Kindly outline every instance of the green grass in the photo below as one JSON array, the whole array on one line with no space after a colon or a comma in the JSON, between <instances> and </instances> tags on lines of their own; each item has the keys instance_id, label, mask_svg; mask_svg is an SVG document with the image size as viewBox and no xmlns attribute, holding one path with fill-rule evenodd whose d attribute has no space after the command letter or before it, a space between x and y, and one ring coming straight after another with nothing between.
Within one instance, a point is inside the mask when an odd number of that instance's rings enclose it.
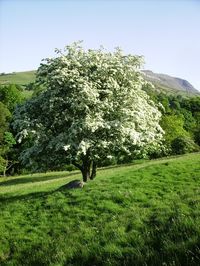
<instances>
[{"instance_id":1,"label":"green grass","mask_svg":"<svg viewBox=\"0 0 200 266\"><path fill-rule=\"evenodd\" d=\"M25 71L23 72L16 72L2 75L1 73L0 78L0 84L12 84L25 85L35 81L35 75L36 71Z\"/></svg>"},{"instance_id":2,"label":"green grass","mask_svg":"<svg viewBox=\"0 0 200 266\"><path fill-rule=\"evenodd\" d=\"M146 162L140 164L103 169L98 171L98 175L96 179L87 183L83 189L77 190L67 190L61 187L71 180L81 178L78 172L71 173L61 172L13 177L0 179L0 265L24 266L31 265L89 265L200 265L200 154L191 154L184 156Z\"/></svg>"}]
</instances>

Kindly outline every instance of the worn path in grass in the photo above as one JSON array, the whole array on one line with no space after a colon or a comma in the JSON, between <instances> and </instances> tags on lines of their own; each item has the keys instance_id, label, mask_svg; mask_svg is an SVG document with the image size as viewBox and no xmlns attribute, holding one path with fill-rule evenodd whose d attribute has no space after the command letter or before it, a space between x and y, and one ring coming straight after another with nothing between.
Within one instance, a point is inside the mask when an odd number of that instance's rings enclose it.
<instances>
[{"instance_id":1,"label":"worn path in grass","mask_svg":"<svg viewBox=\"0 0 200 266\"><path fill-rule=\"evenodd\" d=\"M56 189L65 184L76 178L81 179L80 171L74 171L72 172L65 171L61 172L56 172L40 173L10 177L0 177L0 198L7 195L9 197L28 194L34 192L43 192L52 190ZM182 156L170 157L148 161L138 161L134 163L130 164L122 165L111 166L103 168L98 169L97 175L100 177L109 174L124 170L129 171L130 168L133 171L153 165L166 163L176 161L176 162L181 161L187 158L191 158L194 156L198 156L198 153L193 154Z\"/></svg>"}]
</instances>

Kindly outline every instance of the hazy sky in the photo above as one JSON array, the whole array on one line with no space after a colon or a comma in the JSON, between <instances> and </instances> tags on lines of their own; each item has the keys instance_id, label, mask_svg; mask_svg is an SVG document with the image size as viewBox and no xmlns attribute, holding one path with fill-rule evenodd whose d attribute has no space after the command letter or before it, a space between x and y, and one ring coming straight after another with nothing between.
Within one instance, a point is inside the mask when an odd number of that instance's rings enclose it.
<instances>
[{"instance_id":1,"label":"hazy sky","mask_svg":"<svg viewBox=\"0 0 200 266\"><path fill-rule=\"evenodd\" d=\"M64 0L0 0L0 72L10 72L37 69L42 59L50 56L54 56L54 48L62 48L66 45L75 41L83 40L85 48L97 48L102 45L109 50L113 50L114 47L120 46L125 52L135 54L144 55L146 63L144 69L149 69L155 72L168 74L186 79L193 84L196 88L200 90L200 0L120 0Z\"/></svg>"}]
</instances>

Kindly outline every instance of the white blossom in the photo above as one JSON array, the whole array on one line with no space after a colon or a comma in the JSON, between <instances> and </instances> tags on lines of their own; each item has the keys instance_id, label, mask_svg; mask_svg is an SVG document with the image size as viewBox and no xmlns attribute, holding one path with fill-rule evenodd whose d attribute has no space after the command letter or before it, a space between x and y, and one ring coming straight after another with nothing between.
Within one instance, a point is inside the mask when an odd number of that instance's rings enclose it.
<instances>
[{"instance_id":1,"label":"white blossom","mask_svg":"<svg viewBox=\"0 0 200 266\"><path fill-rule=\"evenodd\" d=\"M99 160L103 157L112 158L113 152L121 150L129 154L131 149L141 153L150 146L157 145L162 138L163 131L159 125L161 114L158 109L148 96L142 89L145 84L139 69L143 60L140 56L124 55L121 50L117 49L114 53L107 52L103 49L86 51L78 44L74 44L70 46L67 46L63 52L58 51L57 58L46 59L46 63L43 62L37 72L38 83L42 85L45 89L39 96L27 101L25 105L19 111L15 119L20 129L19 141L25 138L32 132L33 146L27 149L22 155L26 158L35 154L47 151L49 156L59 156L59 152L63 157L63 150L66 151L66 157L71 161L75 160L80 161L85 155L89 154L91 160Z\"/></svg>"},{"instance_id":2,"label":"white blossom","mask_svg":"<svg viewBox=\"0 0 200 266\"><path fill-rule=\"evenodd\" d=\"M70 145L66 145L62 147L64 148L63 149L66 151L68 151L70 149Z\"/></svg>"}]
</instances>

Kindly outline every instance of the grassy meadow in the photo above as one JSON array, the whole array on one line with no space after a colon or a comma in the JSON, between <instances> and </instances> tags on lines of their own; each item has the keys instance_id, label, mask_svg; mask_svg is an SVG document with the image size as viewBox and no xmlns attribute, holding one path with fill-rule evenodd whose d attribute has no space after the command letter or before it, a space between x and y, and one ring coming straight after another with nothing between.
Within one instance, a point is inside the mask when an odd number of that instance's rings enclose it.
<instances>
[{"instance_id":1,"label":"grassy meadow","mask_svg":"<svg viewBox=\"0 0 200 266\"><path fill-rule=\"evenodd\" d=\"M0 84L9 84L26 85L30 83L35 81L35 75L36 71L25 71L23 72L15 72L7 74L2 75L1 73L0 78Z\"/></svg>"},{"instance_id":2,"label":"grassy meadow","mask_svg":"<svg viewBox=\"0 0 200 266\"><path fill-rule=\"evenodd\" d=\"M87 183L83 189L69 190L61 187L72 180L81 178L80 172L60 172L1 178L0 185L0 265L20 266L37 265L52 265L56 266L67 265L152 265L200 265L200 154L191 154L183 156L144 162L132 165L100 169L96 179Z\"/></svg>"}]
</instances>

